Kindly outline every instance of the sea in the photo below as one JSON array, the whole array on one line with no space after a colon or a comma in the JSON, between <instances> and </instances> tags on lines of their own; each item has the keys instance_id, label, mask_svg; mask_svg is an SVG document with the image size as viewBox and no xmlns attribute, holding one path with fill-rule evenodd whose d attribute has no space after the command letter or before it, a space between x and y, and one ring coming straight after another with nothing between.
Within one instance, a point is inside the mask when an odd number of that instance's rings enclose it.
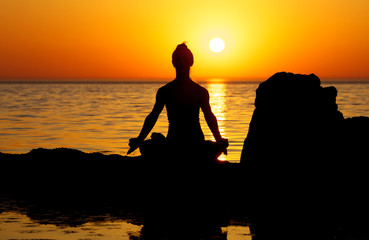
<instances>
[{"instance_id":1,"label":"sea","mask_svg":"<svg viewBox=\"0 0 369 240\"><path fill-rule=\"evenodd\" d=\"M155 101L156 92L166 82L162 82L78 83L0 83L0 153L26 153L35 148L72 148L87 152L102 152L106 154L114 154L127 155L129 139L135 137L139 134L145 118L152 108ZM55 204L48 199L34 201L32 196L25 197L3 195L0 190L0 239L56 239L65 240L69 239L110 240L139 240L143 224L132 221L131 212L124 212L124 217L100 216L101 208L87 213L78 208L59 210L55 211ZM254 82L199 82L209 91L212 110L216 116L222 136L229 139L228 155L222 155L220 159L235 163L239 162L242 149L254 108L255 91L260 83ZM337 101L338 109L347 118L357 116L369 116L369 83L354 83L348 79L347 82L323 82L321 86L335 86L338 91ZM250 230L248 219L240 218L221 228L221 235L210 239L251 240L253 236ZM166 134L168 126L165 108L152 131ZM212 134L207 126L202 113L200 119L206 139L213 140ZM75 224L75 220L82 217L86 222ZM138 149L131 156L140 156ZM108 206L110 212L115 211L113 206ZM282 232L275 235L281 236Z\"/></svg>"},{"instance_id":2,"label":"sea","mask_svg":"<svg viewBox=\"0 0 369 240\"><path fill-rule=\"evenodd\" d=\"M0 152L7 153L26 153L35 148L58 148L62 147L76 149L86 152L102 152L108 154L114 154L127 155L129 138L137 137L142 127L145 118L151 111L155 101L156 91L167 82L164 81L158 82L148 82L88 83L0 83ZM217 118L220 131L222 136L229 139L228 155L222 155L219 159L231 162L239 162L242 149L254 108L255 91L260 83L254 82L224 82L220 81L212 82L207 81L199 83L209 90L211 108ZM348 80L345 82L336 82L322 83L322 86L335 86L338 91L337 102L339 111L343 113L344 117L369 116L369 83L353 83ZM152 131L167 134L168 125L165 107ZM214 140L214 139L205 121L202 113L200 113L200 121L206 140ZM137 156L141 153L137 150L129 156Z\"/></svg>"}]
</instances>

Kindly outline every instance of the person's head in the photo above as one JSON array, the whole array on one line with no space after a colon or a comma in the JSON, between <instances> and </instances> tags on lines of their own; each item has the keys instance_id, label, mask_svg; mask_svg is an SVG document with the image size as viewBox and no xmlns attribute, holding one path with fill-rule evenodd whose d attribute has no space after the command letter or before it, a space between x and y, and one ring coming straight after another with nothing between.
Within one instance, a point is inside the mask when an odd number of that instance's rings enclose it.
<instances>
[{"instance_id":1,"label":"person's head","mask_svg":"<svg viewBox=\"0 0 369 240\"><path fill-rule=\"evenodd\" d=\"M173 66L177 69L188 69L193 65L194 61L192 52L190 51L185 43L183 43L178 45L172 55L172 62Z\"/></svg>"}]
</instances>

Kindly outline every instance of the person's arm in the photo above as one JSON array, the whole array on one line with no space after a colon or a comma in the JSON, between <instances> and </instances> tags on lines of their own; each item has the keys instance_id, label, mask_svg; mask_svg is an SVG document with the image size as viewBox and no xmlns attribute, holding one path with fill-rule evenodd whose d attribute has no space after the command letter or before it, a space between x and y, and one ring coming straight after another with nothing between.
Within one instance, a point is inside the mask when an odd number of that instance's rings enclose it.
<instances>
[{"instance_id":1,"label":"person's arm","mask_svg":"<svg viewBox=\"0 0 369 240\"><path fill-rule=\"evenodd\" d=\"M154 106L152 110L148 116L146 117L142 128L140 133L137 138L132 138L129 140L129 144L130 148L127 154L128 154L132 152L140 146L152 129L155 125L158 118L164 107L164 104L161 98L160 90L159 90L156 96L156 101Z\"/></svg>"},{"instance_id":2,"label":"person's arm","mask_svg":"<svg viewBox=\"0 0 369 240\"><path fill-rule=\"evenodd\" d=\"M223 138L221 136L218 125L217 120L211 109L211 107L209 101L209 94L207 90L205 89L201 96L201 108L204 114L205 119L214 137L217 142L222 141Z\"/></svg>"},{"instance_id":3,"label":"person's arm","mask_svg":"<svg viewBox=\"0 0 369 240\"><path fill-rule=\"evenodd\" d=\"M227 155L227 147L229 146L228 139L224 138L222 138L219 129L218 125L217 120L211 109L211 107L209 101L209 94L207 90L205 88L205 90L201 97L201 108L204 114L205 119L216 141L218 145L221 149L224 154Z\"/></svg>"}]
</instances>

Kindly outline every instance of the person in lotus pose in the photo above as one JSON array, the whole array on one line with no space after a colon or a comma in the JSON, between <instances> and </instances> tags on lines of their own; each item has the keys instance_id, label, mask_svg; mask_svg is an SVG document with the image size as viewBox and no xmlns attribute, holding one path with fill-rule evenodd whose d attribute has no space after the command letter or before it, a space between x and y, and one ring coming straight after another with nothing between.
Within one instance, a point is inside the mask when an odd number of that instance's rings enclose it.
<instances>
[{"instance_id":1,"label":"person in lotus pose","mask_svg":"<svg viewBox=\"0 0 369 240\"><path fill-rule=\"evenodd\" d=\"M191 80L190 75L190 69L194 62L193 53L188 49L187 44L183 43L178 45L172 55L172 63L176 71L176 78L172 81L160 88L157 92L155 104L151 112L146 118L141 131L137 138L130 139L129 143L130 149L128 154L143 145L145 139L154 126L165 105L167 111L167 115L169 123L169 127L166 140L169 149L178 149L193 152L209 151L209 141L205 141L204 135L201 128L199 119L200 109L203 111L206 122L210 129L217 143L210 144L214 146L213 149L217 158L223 151L226 155L226 149L228 146L228 139L222 138L218 126L217 120L211 109L209 101L209 95L208 90Z\"/></svg>"}]
</instances>

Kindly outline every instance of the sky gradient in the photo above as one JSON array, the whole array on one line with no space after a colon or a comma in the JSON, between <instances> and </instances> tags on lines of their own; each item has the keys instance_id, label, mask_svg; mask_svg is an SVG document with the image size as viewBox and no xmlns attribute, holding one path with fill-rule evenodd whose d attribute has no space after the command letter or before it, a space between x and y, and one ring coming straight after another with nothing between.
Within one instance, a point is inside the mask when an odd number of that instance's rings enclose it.
<instances>
[{"instance_id":1,"label":"sky gradient","mask_svg":"<svg viewBox=\"0 0 369 240\"><path fill-rule=\"evenodd\" d=\"M92 0L0 0L0 80L17 79L161 79L174 78L174 70L171 64L171 55L177 44L186 41L196 60L192 72L192 78L214 78L245 79L266 78L279 71L287 71L307 74L314 73L321 78L369 78L369 0L298 0L262 0L254 1L236 0L220 1L214 0L158 1L144 0L139 1L115 0L102 1ZM222 37L226 43L225 51L214 53L209 50L208 43L212 37Z\"/></svg>"}]
</instances>

